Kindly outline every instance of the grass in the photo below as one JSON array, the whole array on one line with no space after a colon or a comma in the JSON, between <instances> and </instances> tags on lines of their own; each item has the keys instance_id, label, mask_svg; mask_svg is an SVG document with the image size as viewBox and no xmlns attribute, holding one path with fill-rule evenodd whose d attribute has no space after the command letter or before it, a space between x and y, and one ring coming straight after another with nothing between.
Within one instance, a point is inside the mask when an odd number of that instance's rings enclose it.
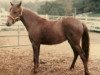
<instances>
[{"instance_id":1,"label":"grass","mask_svg":"<svg viewBox=\"0 0 100 75\"><path fill-rule=\"evenodd\" d=\"M94 17L100 17L100 13L92 13L87 16Z\"/></svg>"}]
</instances>

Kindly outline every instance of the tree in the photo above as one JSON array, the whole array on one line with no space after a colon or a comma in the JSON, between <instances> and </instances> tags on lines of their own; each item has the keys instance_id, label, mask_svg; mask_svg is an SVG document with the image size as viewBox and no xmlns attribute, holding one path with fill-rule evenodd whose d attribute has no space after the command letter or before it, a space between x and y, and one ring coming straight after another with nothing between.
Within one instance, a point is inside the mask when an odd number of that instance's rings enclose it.
<instances>
[{"instance_id":1,"label":"tree","mask_svg":"<svg viewBox=\"0 0 100 75\"><path fill-rule=\"evenodd\" d=\"M55 2L46 2L43 6L42 4L38 10L38 13L42 14L55 15L65 15L65 10L63 6L62 5Z\"/></svg>"},{"instance_id":2,"label":"tree","mask_svg":"<svg viewBox=\"0 0 100 75\"><path fill-rule=\"evenodd\" d=\"M87 12L91 12L89 11L96 12L100 12L100 0L87 0L85 1L86 7L84 10Z\"/></svg>"},{"instance_id":3,"label":"tree","mask_svg":"<svg viewBox=\"0 0 100 75\"><path fill-rule=\"evenodd\" d=\"M85 0L75 0L73 4L73 7L76 8L78 14L79 13L84 13L84 8L86 7Z\"/></svg>"},{"instance_id":4,"label":"tree","mask_svg":"<svg viewBox=\"0 0 100 75\"><path fill-rule=\"evenodd\" d=\"M72 15L73 11L72 13L73 7L73 0L56 0L56 2L62 5L63 5L64 8L66 12L66 15Z\"/></svg>"},{"instance_id":5,"label":"tree","mask_svg":"<svg viewBox=\"0 0 100 75\"><path fill-rule=\"evenodd\" d=\"M100 12L100 0L75 0L74 3L74 7L77 9L78 13L91 12Z\"/></svg>"},{"instance_id":6,"label":"tree","mask_svg":"<svg viewBox=\"0 0 100 75\"><path fill-rule=\"evenodd\" d=\"M32 10L33 11L37 12L38 8L40 7L40 3L36 2L34 3L30 1L26 3L23 3L23 6Z\"/></svg>"}]
</instances>

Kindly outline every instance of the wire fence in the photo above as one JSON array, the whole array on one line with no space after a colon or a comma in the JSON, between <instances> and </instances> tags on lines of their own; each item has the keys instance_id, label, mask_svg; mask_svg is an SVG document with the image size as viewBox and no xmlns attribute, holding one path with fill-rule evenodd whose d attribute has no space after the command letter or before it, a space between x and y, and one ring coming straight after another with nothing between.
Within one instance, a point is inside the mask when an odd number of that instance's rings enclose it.
<instances>
[{"instance_id":1,"label":"wire fence","mask_svg":"<svg viewBox=\"0 0 100 75\"><path fill-rule=\"evenodd\" d=\"M1 48L11 47L24 46L30 46L31 44L29 43L31 42L26 40L30 40L28 38L28 34L24 26L21 22L19 22L14 25L10 27L8 27L4 24L0 24L0 39L1 37L0 41L1 40L0 44L1 42L0 47ZM92 17L86 17L88 16L84 17L78 17L80 16L76 17L78 19L82 21L83 21L89 25L86 26L90 29L88 30L92 30L93 29L94 31L96 26L98 28L95 30L100 31L100 18ZM53 19L54 20L58 20L63 18L66 16L57 16L51 15L53 16L49 15L40 15L43 17L50 20ZM4 40L4 38L7 38L7 40ZM90 25L87 23L92 23ZM96 24L94 25L92 27L92 24ZM14 44L11 42L16 42ZM13 44L8 44L11 43ZM12 39L13 37L13 41ZM25 39L26 37L27 39ZM10 42L9 40L10 38ZM22 42L23 40L23 44ZM3 41L3 45L2 43Z\"/></svg>"},{"instance_id":2,"label":"wire fence","mask_svg":"<svg viewBox=\"0 0 100 75\"><path fill-rule=\"evenodd\" d=\"M1 35L0 33L0 38L2 38L2 40L0 41L4 41L5 44L3 44L1 43L0 48L6 47L10 47L21 46L29 46L30 44L25 43L27 44L20 44L21 42L20 38L23 37L23 38L26 37L28 38L28 35L26 29L24 28L25 27L19 24L17 25L13 25L12 27L8 27L10 28L3 26L5 25L0 25L0 27L4 27L0 30ZM11 43L13 44L12 45L8 44L10 45L6 45L6 43ZM21 34L22 30L25 34ZM7 40L3 40L3 38L7 38ZM11 42L15 42L17 43L15 44L14 44ZM15 41L12 41L11 39L14 38L13 40ZM7 28L8 28L8 29L7 30ZM15 28L17 29L14 29ZM24 29L21 29L22 28ZM9 40L10 40L10 41L9 42ZM16 40L17 40L18 41L16 41ZM25 39L25 41L26 41L26 40Z\"/></svg>"}]
</instances>

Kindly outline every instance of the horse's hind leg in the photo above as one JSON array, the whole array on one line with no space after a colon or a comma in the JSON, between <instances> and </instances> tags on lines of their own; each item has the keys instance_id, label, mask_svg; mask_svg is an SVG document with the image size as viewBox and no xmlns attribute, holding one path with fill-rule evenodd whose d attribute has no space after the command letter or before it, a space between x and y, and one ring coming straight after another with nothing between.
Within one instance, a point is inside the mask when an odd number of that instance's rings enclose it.
<instances>
[{"instance_id":1,"label":"horse's hind leg","mask_svg":"<svg viewBox=\"0 0 100 75\"><path fill-rule=\"evenodd\" d=\"M87 63L86 58L84 52L80 46L79 42L76 43L70 40L70 42L69 42L73 48L77 51L81 58L82 59L85 70L85 75L89 75L89 73Z\"/></svg>"},{"instance_id":2,"label":"horse's hind leg","mask_svg":"<svg viewBox=\"0 0 100 75\"><path fill-rule=\"evenodd\" d=\"M78 53L72 45L71 44L72 51L73 49L74 57L73 61L70 67L70 69L74 69L75 64L78 57Z\"/></svg>"},{"instance_id":3,"label":"horse's hind leg","mask_svg":"<svg viewBox=\"0 0 100 75\"><path fill-rule=\"evenodd\" d=\"M80 46L81 45L76 45L75 47L77 50L83 62L85 70L85 75L89 75L88 66L87 67L87 62L84 51L82 49Z\"/></svg>"}]
</instances>

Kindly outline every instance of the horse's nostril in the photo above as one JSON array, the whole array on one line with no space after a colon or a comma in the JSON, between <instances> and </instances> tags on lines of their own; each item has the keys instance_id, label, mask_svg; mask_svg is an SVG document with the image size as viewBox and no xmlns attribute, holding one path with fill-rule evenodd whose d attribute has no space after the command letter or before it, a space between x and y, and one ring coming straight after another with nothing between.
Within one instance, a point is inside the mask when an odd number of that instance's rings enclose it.
<instances>
[{"instance_id":1,"label":"horse's nostril","mask_svg":"<svg viewBox=\"0 0 100 75\"><path fill-rule=\"evenodd\" d=\"M7 27L9 24L10 23L6 23Z\"/></svg>"},{"instance_id":2,"label":"horse's nostril","mask_svg":"<svg viewBox=\"0 0 100 75\"><path fill-rule=\"evenodd\" d=\"M10 26L9 22L7 22L6 25L9 26Z\"/></svg>"}]
</instances>

